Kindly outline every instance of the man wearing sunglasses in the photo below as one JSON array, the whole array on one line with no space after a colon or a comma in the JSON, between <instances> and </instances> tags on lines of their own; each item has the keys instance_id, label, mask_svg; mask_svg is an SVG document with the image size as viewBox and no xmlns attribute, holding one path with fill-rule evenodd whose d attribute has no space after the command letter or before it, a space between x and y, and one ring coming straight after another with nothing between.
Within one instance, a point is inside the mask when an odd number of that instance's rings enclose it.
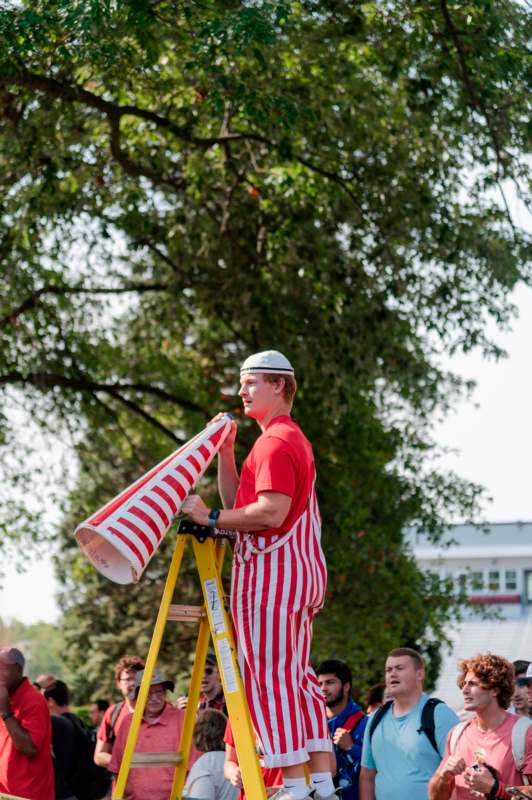
<instances>
[{"instance_id":1,"label":"man wearing sunglasses","mask_svg":"<svg viewBox=\"0 0 532 800\"><path fill-rule=\"evenodd\" d=\"M518 715L527 717L530 716L529 695L529 686L532 682L532 678L527 677L527 671L530 666L530 662L525 660L518 660L513 662L516 679L516 683L514 693L512 697L512 710Z\"/></svg>"},{"instance_id":2,"label":"man wearing sunglasses","mask_svg":"<svg viewBox=\"0 0 532 800\"><path fill-rule=\"evenodd\" d=\"M201 684L201 692L198 710L212 709L220 711L227 716L227 710L216 657L213 653L207 655L205 668Z\"/></svg>"}]
</instances>

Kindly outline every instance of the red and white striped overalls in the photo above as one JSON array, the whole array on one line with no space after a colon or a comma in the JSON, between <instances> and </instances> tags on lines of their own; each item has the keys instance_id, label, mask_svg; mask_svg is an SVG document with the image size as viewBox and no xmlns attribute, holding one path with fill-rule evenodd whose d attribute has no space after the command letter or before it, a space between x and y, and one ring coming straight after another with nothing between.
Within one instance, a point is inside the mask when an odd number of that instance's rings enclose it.
<instances>
[{"instance_id":1,"label":"red and white striped overalls","mask_svg":"<svg viewBox=\"0 0 532 800\"><path fill-rule=\"evenodd\" d=\"M260 739L264 753L264 764L268 767L283 767L307 761L309 752L332 750L323 698L314 672L309 662L313 615L323 606L326 584L326 566L320 542L321 522L314 486L305 510L288 532L269 538L240 533L234 553L231 607L237 636L239 663L254 727Z\"/></svg>"}]
</instances>

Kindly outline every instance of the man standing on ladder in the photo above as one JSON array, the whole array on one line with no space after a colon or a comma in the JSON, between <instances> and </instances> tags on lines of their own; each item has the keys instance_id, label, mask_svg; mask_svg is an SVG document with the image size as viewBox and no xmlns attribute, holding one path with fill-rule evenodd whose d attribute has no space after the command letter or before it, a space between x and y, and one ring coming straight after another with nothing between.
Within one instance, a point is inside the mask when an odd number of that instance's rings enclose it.
<instances>
[{"instance_id":1,"label":"man standing on ladder","mask_svg":"<svg viewBox=\"0 0 532 800\"><path fill-rule=\"evenodd\" d=\"M324 702L316 676L309 662L313 616L323 605L326 583L326 567L320 542L321 522L315 491L315 467L311 445L290 415L296 388L293 366L279 351L265 351L251 356L242 364L240 393L246 415L256 420L262 431L238 474L234 454L236 423L218 453L218 487L225 509L209 509L198 495L187 497L181 509L197 523L239 532L234 552L231 607L238 643L239 662L254 727L261 741L265 766L282 768L284 788L275 795L275 800L304 800L312 795L316 800L334 800L335 794L331 771L333 757ZM304 768L309 760L311 785L307 785Z\"/></svg>"}]
</instances>

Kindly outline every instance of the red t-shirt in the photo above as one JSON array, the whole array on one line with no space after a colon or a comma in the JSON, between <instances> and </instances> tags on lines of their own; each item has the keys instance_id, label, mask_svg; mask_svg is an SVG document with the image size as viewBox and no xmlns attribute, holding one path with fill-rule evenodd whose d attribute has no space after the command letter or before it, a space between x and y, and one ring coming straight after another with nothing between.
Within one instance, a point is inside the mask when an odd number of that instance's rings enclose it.
<instances>
[{"instance_id":1,"label":"red t-shirt","mask_svg":"<svg viewBox=\"0 0 532 800\"><path fill-rule=\"evenodd\" d=\"M287 495L291 498L290 509L281 527L274 529L262 530L254 535L261 536L270 536L289 531L306 508L315 478L315 468L312 447L295 421L287 415L274 418L258 438L242 466L239 485L233 508L238 508L255 502L261 492L275 492Z\"/></svg>"},{"instance_id":2,"label":"red t-shirt","mask_svg":"<svg viewBox=\"0 0 532 800\"><path fill-rule=\"evenodd\" d=\"M279 767L269 768L264 767L261 762L264 782L266 788L281 788L283 785L283 780L282 771ZM224 737L224 742L235 750L235 756L236 762L238 765L238 757L236 753L235 745L230 722L228 720ZM242 789L237 800L246 800L246 796L244 790Z\"/></svg>"},{"instance_id":3,"label":"red t-shirt","mask_svg":"<svg viewBox=\"0 0 532 800\"><path fill-rule=\"evenodd\" d=\"M54 800L54 780L51 743L51 716L45 699L25 677L22 682L9 698L10 707L18 723L29 735L38 752L37 757L29 757L19 752L15 747L7 729L7 724L0 718L0 792L16 795L31 800Z\"/></svg>"},{"instance_id":4,"label":"red t-shirt","mask_svg":"<svg viewBox=\"0 0 532 800\"><path fill-rule=\"evenodd\" d=\"M111 741L112 716L117 704L112 704L105 712L97 734L97 739L107 743ZM127 703L124 701L114 724L114 737L116 738L118 732L124 720L133 714L129 709Z\"/></svg>"}]
</instances>

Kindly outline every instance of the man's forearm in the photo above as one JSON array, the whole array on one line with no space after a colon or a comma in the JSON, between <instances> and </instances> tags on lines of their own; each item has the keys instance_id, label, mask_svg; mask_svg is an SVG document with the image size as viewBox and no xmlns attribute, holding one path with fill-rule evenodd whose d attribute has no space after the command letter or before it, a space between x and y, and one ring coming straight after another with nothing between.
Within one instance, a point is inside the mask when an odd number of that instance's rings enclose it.
<instances>
[{"instance_id":1,"label":"man's forearm","mask_svg":"<svg viewBox=\"0 0 532 800\"><path fill-rule=\"evenodd\" d=\"M218 456L218 487L220 496L225 509L229 509L233 508L239 482L238 472L236 466L233 448L225 452L221 450Z\"/></svg>"},{"instance_id":2,"label":"man's forearm","mask_svg":"<svg viewBox=\"0 0 532 800\"><path fill-rule=\"evenodd\" d=\"M454 789L454 779L448 780L443 780L440 774L437 771L430 780L428 791L428 796L429 800L449 800Z\"/></svg>"},{"instance_id":3,"label":"man's forearm","mask_svg":"<svg viewBox=\"0 0 532 800\"><path fill-rule=\"evenodd\" d=\"M5 721L6 727L16 749L18 751L28 757L33 758L38 755L38 750L29 734L19 723L14 717L11 717Z\"/></svg>"},{"instance_id":4,"label":"man's forearm","mask_svg":"<svg viewBox=\"0 0 532 800\"><path fill-rule=\"evenodd\" d=\"M375 778L373 774L370 775L364 774L364 767L359 780L360 800L375 800Z\"/></svg>"},{"instance_id":5,"label":"man's forearm","mask_svg":"<svg viewBox=\"0 0 532 800\"><path fill-rule=\"evenodd\" d=\"M220 514L217 525L221 528L225 528L231 530L239 530L251 532L259 532L267 529L280 527L286 516L285 512L280 513L277 509L261 503L260 500L238 509L224 509Z\"/></svg>"},{"instance_id":6,"label":"man's forearm","mask_svg":"<svg viewBox=\"0 0 532 800\"><path fill-rule=\"evenodd\" d=\"M112 756L111 751L110 745L100 740L97 740L94 757L94 761L97 766L108 768Z\"/></svg>"}]
</instances>

